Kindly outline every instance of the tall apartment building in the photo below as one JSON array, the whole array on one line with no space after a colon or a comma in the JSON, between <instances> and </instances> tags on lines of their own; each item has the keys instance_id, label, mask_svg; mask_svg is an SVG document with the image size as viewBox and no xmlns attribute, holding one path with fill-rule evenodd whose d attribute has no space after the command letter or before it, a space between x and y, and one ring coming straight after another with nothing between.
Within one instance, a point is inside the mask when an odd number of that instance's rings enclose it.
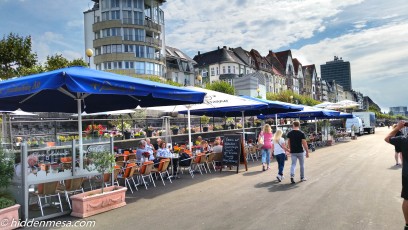
<instances>
[{"instance_id":1,"label":"tall apartment building","mask_svg":"<svg viewBox=\"0 0 408 230\"><path fill-rule=\"evenodd\" d=\"M394 107L390 107L389 110L391 112L395 115L399 115L406 116L408 115L407 107L405 106L398 106Z\"/></svg>"},{"instance_id":2,"label":"tall apartment building","mask_svg":"<svg viewBox=\"0 0 408 230\"><path fill-rule=\"evenodd\" d=\"M321 65L321 76L322 80L331 81L335 80L337 84L341 85L345 91L349 91L352 90L351 73L350 66L350 62L346 61L343 61L341 57L340 58L336 56L335 56L333 61L326 62L326 64Z\"/></svg>"},{"instance_id":3,"label":"tall apartment building","mask_svg":"<svg viewBox=\"0 0 408 230\"><path fill-rule=\"evenodd\" d=\"M132 76L142 77L153 76L165 77L165 63L164 14L160 7L167 0L93 0L94 4L93 8L84 12L85 50L90 48L94 51L94 55L90 60L91 68L120 73Z\"/></svg>"}]
</instances>

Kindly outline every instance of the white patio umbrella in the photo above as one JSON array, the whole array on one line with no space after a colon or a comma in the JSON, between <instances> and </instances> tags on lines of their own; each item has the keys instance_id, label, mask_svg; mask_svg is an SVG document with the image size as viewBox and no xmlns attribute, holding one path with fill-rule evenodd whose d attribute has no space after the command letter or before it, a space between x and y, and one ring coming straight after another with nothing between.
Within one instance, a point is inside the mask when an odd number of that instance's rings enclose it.
<instances>
[{"instance_id":1,"label":"white patio umbrella","mask_svg":"<svg viewBox=\"0 0 408 230\"><path fill-rule=\"evenodd\" d=\"M228 113L227 109L230 108L236 109L236 111L242 111L242 116L244 115L244 111L249 110L254 110L258 108L266 107L267 104L260 102L241 97L223 93L206 89L194 87L186 87L190 89L207 93L203 103L199 104L185 105L169 106L155 107L150 107L146 109L159 110L165 112L178 112L187 111L188 121L188 128L189 144L190 152L192 147L191 140L191 130L190 128L191 124L190 115L190 111L198 111L210 109L219 109L219 114ZM245 133L244 118L243 116L242 121L243 132Z\"/></svg>"}]
</instances>

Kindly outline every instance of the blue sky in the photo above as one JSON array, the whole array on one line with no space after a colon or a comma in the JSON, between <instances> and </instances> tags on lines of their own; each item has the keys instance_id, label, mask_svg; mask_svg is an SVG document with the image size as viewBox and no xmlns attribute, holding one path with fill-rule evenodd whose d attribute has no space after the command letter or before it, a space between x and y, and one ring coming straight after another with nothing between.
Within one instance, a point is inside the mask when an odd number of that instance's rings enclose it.
<instances>
[{"instance_id":1,"label":"blue sky","mask_svg":"<svg viewBox=\"0 0 408 230\"><path fill-rule=\"evenodd\" d=\"M407 62L408 46L408 2L404 0L385 1L381 0L222 0L215 1L202 0L168 0L162 7L165 12L166 34L166 44L180 49L192 57L199 51L207 52L215 49L219 46L242 47L247 50L256 49L263 55L267 54L268 50L279 51L291 49L293 56L304 65L315 64L320 71L320 65L332 60L334 56L338 56L351 63L352 84L354 89L370 97L386 112L390 106L408 106L408 98L405 94L408 86L408 66ZM84 57L83 12L93 6L92 1L74 0L0 0L0 34L3 36L11 32L25 36L32 35L33 51L37 53L40 61L44 62L47 55L61 54L69 59Z\"/></svg>"}]
</instances>

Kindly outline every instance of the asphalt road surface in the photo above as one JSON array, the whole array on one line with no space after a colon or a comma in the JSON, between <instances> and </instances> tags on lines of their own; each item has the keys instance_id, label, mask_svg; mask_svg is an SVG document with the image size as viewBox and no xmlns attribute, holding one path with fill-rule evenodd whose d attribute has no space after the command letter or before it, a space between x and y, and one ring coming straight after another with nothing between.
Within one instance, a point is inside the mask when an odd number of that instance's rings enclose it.
<instances>
[{"instance_id":1,"label":"asphalt road surface","mask_svg":"<svg viewBox=\"0 0 408 230\"><path fill-rule=\"evenodd\" d=\"M196 174L193 180L188 174L181 175L181 179L174 180L171 185L168 181L164 187L160 180L156 182L157 188L150 186L147 191L141 185L135 194L127 193L127 206L91 217L86 220L95 220L97 229L248 229L323 229L403 229L404 223L401 207L401 166L395 166L394 155L394 148L383 140L390 128L377 128L375 135L364 135L355 140L348 139L329 147L318 148L305 162L307 181L291 184L289 179L290 161L286 161L284 173L286 177L280 184L276 181L277 163L273 161L271 170L261 172L260 162L249 162L249 169L246 173L241 167L239 174L232 172L213 173L204 175ZM57 220L79 220L72 217L64 217ZM299 167L296 169L296 181L300 180Z\"/></svg>"}]
</instances>

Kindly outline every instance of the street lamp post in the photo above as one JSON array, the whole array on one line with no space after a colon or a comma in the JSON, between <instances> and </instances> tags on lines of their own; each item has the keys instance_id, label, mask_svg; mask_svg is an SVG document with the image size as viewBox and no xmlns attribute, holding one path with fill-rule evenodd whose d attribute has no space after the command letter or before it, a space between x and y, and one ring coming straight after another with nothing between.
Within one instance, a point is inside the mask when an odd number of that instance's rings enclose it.
<instances>
[{"instance_id":1,"label":"street lamp post","mask_svg":"<svg viewBox=\"0 0 408 230\"><path fill-rule=\"evenodd\" d=\"M290 103L294 103L292 102L293 100L293 95L291 95L290 98Z\"/></svg>"},{"instance_id":2,"label":"street lamp post","mask_svg":"<svg viewBox=\"0 0 408 230\"><path fill-rule=\"evenodd\" d=\"M86 50L86 54L88 58L88 66L90 69L90 60L93 55L93 50L89 48L87 49Z\"/></svg>"},{"instance_id":3,"label":"street lamp post","mask_svg":"<svg viewBox=\"0 0 408 230\"><path fill-rule=\"evenodd\" d=\"M259 98L260 96L260 88L256 88L258 89L256 90Z\"/></svg>"}]
</instances>

